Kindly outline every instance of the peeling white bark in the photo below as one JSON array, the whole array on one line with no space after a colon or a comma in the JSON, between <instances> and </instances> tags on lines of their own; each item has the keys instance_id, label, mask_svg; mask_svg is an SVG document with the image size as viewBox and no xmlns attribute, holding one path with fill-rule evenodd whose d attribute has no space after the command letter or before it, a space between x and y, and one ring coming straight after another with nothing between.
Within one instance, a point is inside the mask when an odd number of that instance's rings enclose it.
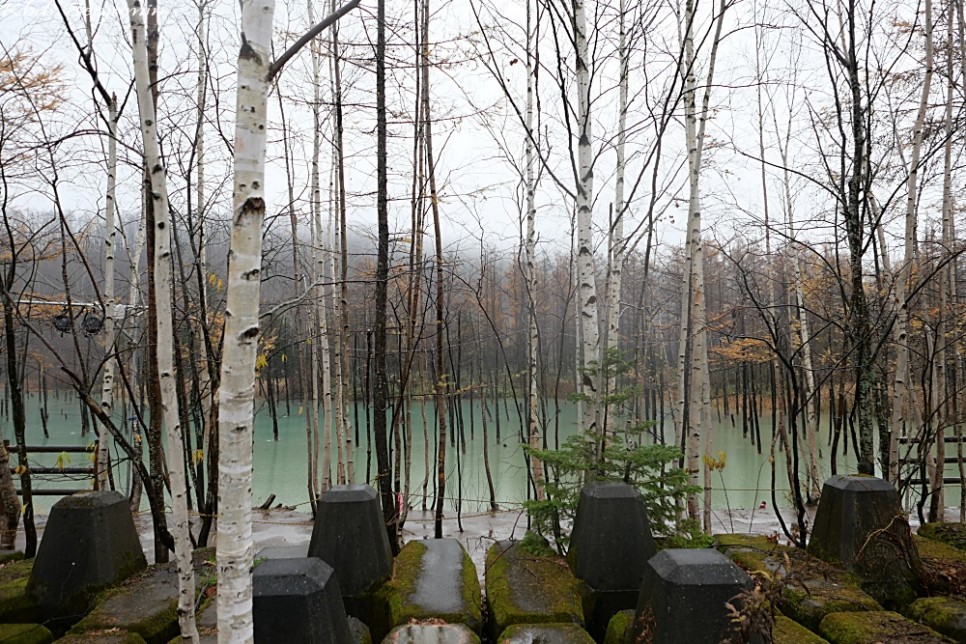
<instances>
[{"instance_id":1,"label":"peeling white bark","mask_svg":"<svg viewBox=\"0 0 966 644\"><path fill-rule=\"evenodd\" d=\"M252 593L253 539L251 509L253 404L259 325L260 278L262 247L262 227L265 211L264 196L268 77L270 66L274 0L241 0L242 43L238 59L238 81L234 154L233 212L219 399L219 509L217 542L218 580L217 606L219 643L253 642Z\"/></svg>"},{"instance_id":2,"label":"peeling white bark","mask_svg":"<svg viewBox=\"0 0 966 644\"><path fill-rule=\"evenodd\" d=\"M189 531L183 438L177 404L173 342L171 251L169 210L166 175L161 156L156 125L156 112L149 80L145 27L145 13L138 0L128 0L132 37L134 72L145 159L151 183L151 196L155 218L155 256L154 267L157 307L157 360L163 419L166 432L172 513L172 526L179 585L177 613L183 641L198 642L198 635L194 617L194 574L191 559L192 548Z\"/></svg>"},{"instance_id":3,"label":"peeling white bark","mask_svg":"<svg viewBox=\"0 0 966 644\"><path fill-rule=\"evenodd\" d=\"M573 0L575 38L577 111L578 132L576 201L577 215L577 268L579 312L581 339L581 389L587 398L583 408L584 420L581 424L583 430L599 433L599 387L600 375L593 363L599 363L599 337L598 304L593 248L593 211L594 185L592 140L593 136L589 102L591 85L585 6L584 0ZM598 443L598 452L602 442L602 436ZM601 458L599 453L594 457Z\"/></svg>"},{"instance_id":4,"label":"peeling white bark","mask_svg":"<svg viewBox=\"0 0 966 644\"><path fill-rule=\"evenodd\" d=\"M115 332L115 310L116 306L114 269L116 238L115 215L116 208L115 204L117 161L117 98L113 96L108 108L108 151L107 182L105 198L105 226L103 272L104 325L101 336L105 358L102 376L100 402L102 408L109 416L113 409L113 395L115 372L115 359L112 355L116 339ZM100 422L96 421L98 429L98 439L96 457L96 473L95 480L97 489L106 490L109 486L109 432Z\"/></svg>"},{"instance_id":5,"label":"peeling white bark","mask_svg":"<svg viewBox=\"0 0 966 644\"><path fill-rule=\"evenodd\" d=\"M539 428L538 348L539 340L536 311L536 293L537 283L535 265L535 247L536 243L535 222L536 213L535 192L536 188L534 138L528 135L524 140L525 170L524 184L525 196L526 238L525 243L525 266L528 304L528 390L529 444L532 449L539 449L543 448ZM527 38L526 46L527 50L526 69L527 76L525 128L528 133L533 133L534 103L534 72L533 49L536 38L532 24L532 8L530 0L527 0L526 22ZM540 459L532 455L531 463L536 499L544 499L544 469Z\"/></svg>"}]
</instances>

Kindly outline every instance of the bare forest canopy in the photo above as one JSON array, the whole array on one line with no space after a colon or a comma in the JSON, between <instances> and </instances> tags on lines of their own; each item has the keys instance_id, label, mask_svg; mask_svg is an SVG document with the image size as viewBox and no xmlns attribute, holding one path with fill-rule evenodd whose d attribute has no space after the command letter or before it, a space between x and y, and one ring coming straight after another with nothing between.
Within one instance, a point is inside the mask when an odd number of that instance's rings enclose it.
<instances>
[{"instance_id":1,"label":"bare forest canopy","mask_svg":"<svg viewBox=\"0 0 966 644\"><path fill-rule=\"evenodd\" d=\"M378 488L392 546L409 510L400 500L411 482L406 411L417 399L437 407L434 457L436 534L441 537L447 470L447 407L480 395L503 401L516 411L527 452L528 495L544 501L559 471L552 455L540 456L555 403L578 400L577 433L587 439L584 469L605 477L617 444L632 447L631 429L667 422L665 457L687 481L686 516L711 529L712 474L725 464L714 443L713 406L748 419L771 415L771 432L749 432L759 451L784 462L796 525L781 525L791 542L805 544L806 506L820 494L819 451L826 442L853 446L860 470L917 493L918 513L941 519L948 485L966 495L962 441L966 355L962 280L966 45L963 0L713 0L670 3L612 0L294 2L289 0L92 3L67 0L36 4L0 0L0 300L3 316L3 364L15 442L24 447L23 394L50 382L75 391L99 429L97 485L111 485L110 441L134 464L153 515L158 560L174 549L185 566L189 506L204 518L194 543L205 543L219 515L219 601L250 601L251 437L255 400L274 411L281 396L305 403L306 493L313 507L328 486L364 479L355 466L352 400L370 411ZM122 402L145 441L131 441L115 425ZM243 631L251 625L227 603L221 627ZM11 459L29 497L28 455L22 448ZM175 512L166 525L166 493ZM0 449L0 474L11 469Z\"/></svg>"}]
</instances>

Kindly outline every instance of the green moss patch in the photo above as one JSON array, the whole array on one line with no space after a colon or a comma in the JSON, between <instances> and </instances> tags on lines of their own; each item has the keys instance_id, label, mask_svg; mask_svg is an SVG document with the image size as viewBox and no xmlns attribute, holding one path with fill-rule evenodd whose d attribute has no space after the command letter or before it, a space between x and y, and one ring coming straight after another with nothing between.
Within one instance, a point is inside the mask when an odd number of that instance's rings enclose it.
<instances>
[{"instance_id":1,"label":"green moss patch","mask_svg":"<svg viewBox=\"0 0 966 644\"><path fill-rule=\"evenodd\" d=\"M632 609L628 609L617 612L609 621L604 639L603 644L623 644L628 630L633 622L635 611Z\"/></svg>"},{"instance_id":2,"label":"green moss patch","mask_svg":"<svg viewBox=\"0 0 966 644\"><path fill-rule=\"evenodd\" d=\"M490 608L490 630L494 638L502 633L506 628L516 624L576 623L582 627L585 623L582 602L587 592L586 587L572 575L565 560L558 556L539 556L529 553L518 544L510 542L499 542L487 551L485 581L487 598Z\"/></svg>"},{"instance_id":3,"label":"green moss patch","mask_svg":"<svg viewBox=\"0 0 966 644\"><path fill-rule=\"evenodd\" d=\"M774 644L828 644L827 640L824 639L793 620L782 615L777 615L772 633Z\"/></svg>"},{"instance_id":4,"label":"green moss patch","mask_svg":"<svg viewBox=\"0 0 966 644\"><path fill-rule=\"evenodd\" d=\"M511 626L505 629L499 638L498 644L531 644L539 642L552 642L556 644L594 644L594 641L586 631L574 624L544 624L540 625L520 624Z\"/></svg>"},{"instance_id":5,"label":"green moss patch","mask_svg":"<svg viewBox=\"0 0 966 644\"><path fill-rule=\"evenodd\" d=\"M48 629L41 625L37 624L0 624L0 642L15 642L18 644L47 644L53 641L53 635Z\"/></svg>"},{"instance_id":6,"label":"green moss patch","mask_svg":"<svg viewBox=\"0 0 966 644\"><path fill-rule=\"evenodd\" d=\"M960 642L966 641L966 602L961 600L948 597L931 597L927 598L921 598L912 603L906 613L908 617L929 627L940 633Z\"/></svg>"},{"instance_id":7,"label":"green moss patch","mask_svg":"<svg viewBox=\"0 0 966 644\"><path fill-rule=\"evenodd\" d=\"M821 578L813 578L797 583L786 584L781 597L780 608L788 616L813 631L817 631L824 617L832 613L841 612L881 611L882 607L870 596L851 583Z\"/></svg>"},{"instance_id":8,"label":"green moss patch","mask_svg":"<svg viewBox=\"0 0 966 644\"><path fill-rule=\"evenodd\" d=\"M897 613L889 611L875 612L838 612L825 616L820 625L820 633L832 644L870 644L889 643L918 644L937 644L950 641L928 627L906 619Z\"/></svg>"},{"instance_id":9,"label":"green moss patch","mask_svg":"<svg viewBox=\"0 0 966 644\"><path fill-rule=\"evenodd\" d=\"M462 547L454 543L446 544L451 547L458 547L460 554L460 567L455 585L460 598L446 597L444 602L452 609L440 609L420 601L420 584L426 584L424 577L428 548L424 542L412 541L404 546L395 559L391 584L396 591L388 595L392 626L398 626L413 620L437 619L449 623L463 623L478 635L482 628L482 597L476 570L472 560Z\"/></svg>"},{"instance_id":10,"label":"green moss patch","mask_svg":"<svg viewBox=\"0 0 966 644\"><path fill-rule=\"evenodd\" d=\"M23 560L24 556L22 551L10 550L0 550L0 564L4 564L9 562Z\"/></svg>"},{"instance_id":11,"label":"green moss patch","mask_svg":"<svg viewBox=\"0 0 966 644\"><path fill-rule=\"evenodd\" d=\"M966 524L958 523L928 523L921 526L918 531L918 536L928 539L941 542L957 548L961 550L966 550Z\"/></svg>"},{"instance_id":12,"label":"green moss patch","mask_svg":"<svg viewBox=\"0 0 966 644\"><path fill-rule=\"evenodd\" d=\"M178 634L177 611L178 579L176 569L172 563L156 566L112 589L103 594L94 609L71 629L71 633L107 630L115 628L140 635L149 644L164 644Z\"/></svg>"},{"instance_id":13,"label":"green moss patch","mask_svg":"<svg viewBox=\"0 0 966 644\"><path fill-rule=\"evenodd\" d=\"M38 621L40 616L40 608L36 602L26 591L28 579L24 577L19 579L0 584L0 623L30 623Z\"/></svg>"},{"instance_id":14,"label":"green moss patch","mask_svg":"<svg viewBox=\"0 0 966 644\"><path fill-rule=\"evenodd\" d=\"M787 573L785 562L785 555L800 558L807 555L790 547L780 545L764 536L743 534L719 534L714 537L714 546L738 565L749 573L761 571L772 573L779 572L783 574Z\"/></svg>"},{"instance_id":15,"label":"green moss patch","mask_svg":"<svg viewBox=\"0 0 966 644\"><path fill-rule=\"evenodd\" d=\"M18 580L29 578L34 563L33 559L22 559L18 560L12 560L0 565L0 586Z\"/></svg>"},{"instance_id":16,"label":"green moss patch","mask_svg":"<svg viewBox=\"0 0 966 644\"><path fill-rule=\"evenodd\" d=\"M914 541L922 559L932 559L939 560L945 563L961 563L966 564L966 550L961 549L941 541L915 536Z\"/></svg>"}]
</instances>

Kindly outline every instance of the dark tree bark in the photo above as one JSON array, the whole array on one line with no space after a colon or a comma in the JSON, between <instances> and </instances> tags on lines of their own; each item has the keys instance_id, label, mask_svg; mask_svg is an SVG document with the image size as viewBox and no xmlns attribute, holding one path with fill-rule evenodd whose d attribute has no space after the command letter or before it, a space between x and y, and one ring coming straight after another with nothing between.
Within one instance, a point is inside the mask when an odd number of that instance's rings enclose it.
<instances>
[{"instance_id":1,"label":"dark tree bark","mask_svg":"<svg viewBox=\"0 0 966 644\"><path fill-rule=\"evenodd\" d=\"M398 507L393 494L387 428L388 381L386 364L387 344L387 292L389 253L387 162L386 55L385 0L377 0L376 82L377 142L377 175L378 193L377 198L378 242L375 293L373 377L373 403L374 411L373 428L376 445L377 476L387 534L394 554L399 552L397 533Z\"/></svg>"}]
</instances>

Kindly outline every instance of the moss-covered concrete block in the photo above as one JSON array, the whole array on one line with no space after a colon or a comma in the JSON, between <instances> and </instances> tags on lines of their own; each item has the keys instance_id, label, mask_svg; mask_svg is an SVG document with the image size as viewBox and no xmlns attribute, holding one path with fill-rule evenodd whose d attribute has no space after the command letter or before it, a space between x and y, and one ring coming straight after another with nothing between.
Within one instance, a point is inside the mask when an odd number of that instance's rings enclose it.
<instances>
[{"instance_id":1,"label":"moss-covered concrete block","mask_svg":"<svg viewBox=\"0 0 966 644\"><path fill-rule=\"evenodd\" d=\"M855 585L842 580L819 578L812 578L801 582L785 584L779 605L783 613L813 631L818 631L822 619L833 612L881 611L882 607L870 596Z\"/></svg>"},{"instance_id":2,"label":"moss-covered concrete block","mask_svg":"<svg viewBox=\"0 0 966 644\"><path fill-rule=\"evenodd\" d=\"M910 605L906 613L908 617L927 626L940 633L958 642L966 642L966 601L949 597L931 597L918 599Z\"/></svg>"},{"instance_id":3,"label":"moss-covered concrete block","mask_svg":"<svg viewBox=\"0 0 966 644\"><path fill-rule=\"evenodd\" d=\"M610 620L604 637L603 644L623 644L634 618L635 609L628 609L617 612Z\"/></svg>"},{"instance_id":4,"label":"moss-covered concrete block","mask_svg":"<svg viewBox=\"0 0 966 644\"><path fill-rule=\"evenodd\" d=\"M927 523L920 526L917 533L921 537L945 543L961 550L966 550L966 524L958 523Z\"/></svg>"},{"instance_id":5,"label":"moss-covered concrete block","mask_svg":"<svg viewBox=\"0 0 966 644\"><path fill-rule=\"evenodd\" d=\"M490 622L491 638L495 639L509 626L517 624L574 623L584 627L583 601L587 593L586 587L572 575L564 559L557 556L541 556L530 553L518 543L503 541L495 544L487 551L485 579L487 600L490 607Z\"/></svg>"},{"instance_id":6,"label":"moss-covered concrete block","mask_svg":"<svg viewBox=\"0 0 966 644\"><path fill-rule=\"evenodd\" d=\"M785 555L791 553L794 549L787 546L783 546L760 535L736 534L720 534L714 536L714 547L731 559L738 565L748 572L786 573L785 566Z\"/></svg>"},{"instance_id":7,"label":"moss-covered concrete block","mask_svg":"<svg viewBox=\"0 0 966 644\"><path fill-rule=\"evenodd\" d=\"M93 631L116 629L138 634L149 644L164 644L177 635L179 629L177 619L178 577L173 563L153 567L103 594L100 600L89 614L71 628L70 632L77 634Z\"/></svg>"},{"instance_id":8,"label":"moss-covered concrete block","mask_svg":"<svg viewBox=\"0 0 966 644\"><path fill-rule=\"evenodd\" d=\"M828 644L827 640L814 633L795 621L782 615L777 615L772 633L774 644Z\"/></svg>"},{"instance_id":9,"label":"moss-covered concrete block","mask_svg":"<svg viewBox=\"0 0 966 644\"><path fill-rule=\"evenodd\" d=\"M59 644L146 644L144 639L140 635L116 629L104 631L92 631L83 633L69 634L55 641Z\"/></svg>"},{"instance_id":10,"label":"moss-covered concrete block","mask_svg":"<svg viewBox=\"0 0 966 644\"><path fill-rule=\"evenodd\" d=\"M925 560L930 559L937 560L945 564L951 563L958 564L966 564L966 551L942 541L925 538L918 536L914 536L914 541L921 559Z\"/></svg>"},{"instance_id":11,"label":"moss-covered concrete block","mask_svg":"<svg viewBox=\"0 0 966 644\"><path fill-rule=\"evenodd\" d=\"M52 633L45 627L39 624L0 624L0 642L8 642L20 644L47 644L53 641L54 637Z\"/></svg>"},{"instance_id":12,"label":"moss-covered concrete block","mask_svg":"<svg viewBox=\"0 0 966 644\"><path fill-rule=\"evenodd\" d=\"M889 611L876 611L874 612L838 612L825 616L820 625L820 633L832 644L880 644L884 643L921 644L940 644L952 641L929 628L905 618L897 613Z\"/></svg>"},{"instance_id":13,"label":"moss-covered concrete block","mask_svg":"<svg viewBox=\"0 0 966 644\"><path fill-rule=\"evenodd\" d=\"M459 542L454 539L437 539L421 541L411 541L403 547L395 559L391 584L395 587L390 606L392 627L405 624L412 620L438 619L450 623L462 623L479 635L482 628L482 604L481 591L476 569L471 558Z\"/></svg>"},{"instance_id":14,"label":"moss-covered concrete block","mask_svg":"<svg viewBox=\"0 0 966 644\"><path fill-rule=\"evenodd\" d=\"M852 476L833 476L825 482L808 544L808 552L825 561L839 566L861 578L863 589L886 608L903 608L918 597L922 589L923 566L913 542L907 514L901 506L898 494L888 481L869 476L856 475Z\"/></svg>"},{"instance_id":15,"label":"moss-covered concrete block","mask_svg":"<svg viewBox=\"0 0 966 644\"><path fill-rule=\"evenodd\" d=\"M543 624L539 625L519 624L506 628L498 639L498 644L540 644L551 641L555 644L594 644L594 640L582 627L572 624Z\"/></svg>"},{"instance_id":16,"label":"moss-covered concrete block","mask_svg":"<svg viewBox=\"0 0 966 644\"><path fill-rule=\"evenodd\" d=\"M410 624L394 628L381 643L384 644L479 644L480 640L478 636L463 624Z\"/></svg>"}]
</instances>

